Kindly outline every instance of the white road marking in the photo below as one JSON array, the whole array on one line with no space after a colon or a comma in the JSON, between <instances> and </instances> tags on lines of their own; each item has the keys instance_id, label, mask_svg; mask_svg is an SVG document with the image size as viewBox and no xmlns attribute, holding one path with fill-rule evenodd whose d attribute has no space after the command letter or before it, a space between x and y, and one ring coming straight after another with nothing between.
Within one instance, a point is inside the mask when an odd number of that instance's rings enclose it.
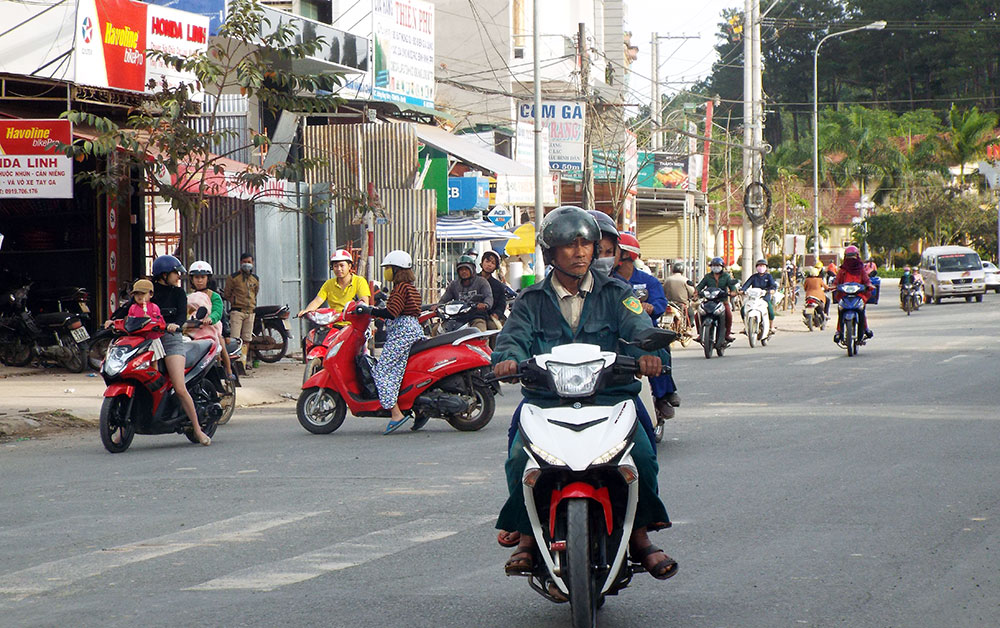
<instances>
[{"instance_id":1,"label":"white road marking","mask_svg":"<svg viewBox=\"0 0 1000 628\"><path fill-rule=\"evenodd\" d=\"M946 359L945 359L941 361L942 364L947 363L960 358L964 358L971 357L965 354L958 354Z\"/></svg>"},{"instance_id":2,"label":"white road marking","mask_svg":"<svg viewBox=\"0 0 1000 628\"><path fill-rule=\"evenodd\" d=\"M259 532L321 514L317 512L290 513L254 512L154 538L53 561L0 576L0 593L19 599L43 593L127 565L164 556L206 544L252 540Z\"/></svg>"},{"instance_id":3,"label":"white road marking","mask_svg":"<svg viewBox=\"0 0 1000 628\"><path fill-rule=\"evenodd\" d=\"M790 363L792 365L816 365L821 363L840 358L839 353L838 355L822 356L817 356L809 358L798 360Z\"/></svg>"},{"instance_id":4,"label":"white road marking","mask_svg":"<svg viewBox=\"0 0 1000 628\"><path fill-rule=\"evenodd\" d=\"M425 518L367 534L351 540L337 543L318 550L279 561L249 568L185 589L198 591L213 590L247 590L270 591L286 585L298 583L335 571L343 570L407 550L420 544L450 537L472 527L493 521L494 517L478 517L444 515L436 517Z\"/></svg>"}]
</instances>

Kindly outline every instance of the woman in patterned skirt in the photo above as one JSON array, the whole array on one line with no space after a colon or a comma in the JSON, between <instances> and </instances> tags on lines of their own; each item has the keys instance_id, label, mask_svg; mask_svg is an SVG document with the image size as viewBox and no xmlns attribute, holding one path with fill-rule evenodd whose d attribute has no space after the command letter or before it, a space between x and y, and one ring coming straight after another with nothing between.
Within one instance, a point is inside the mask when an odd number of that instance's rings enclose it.
<instances>
[{"instance_id":1,"label":"woman in patterned skirt","mask_svg":"<svg viewBox=\"0 0 1000 628\"><path fill-rule=\"evenodd\" d=\"M413 284L415 277L412 267L412 257L403 250L394 250L387 255L381 264L385 281L393 286L385 308L373 308L372 315L388 319L386 340L373 372L381 406L391 410L391 419L383 433L388 434L399 428L410 417L400 410L397 399L407 362L409 351L413 343L424 336L418 320L421 302L419 294Z\"/></svg>"}]
</instances>

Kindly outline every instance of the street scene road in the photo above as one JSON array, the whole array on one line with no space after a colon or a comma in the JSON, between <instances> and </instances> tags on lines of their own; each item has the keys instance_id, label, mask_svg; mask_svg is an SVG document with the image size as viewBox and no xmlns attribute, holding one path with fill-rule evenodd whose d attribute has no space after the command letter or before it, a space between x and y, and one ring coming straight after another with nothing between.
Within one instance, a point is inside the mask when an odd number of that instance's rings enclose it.
<instances>
[{"instance_id":1,"label":"street scene road","mask_svg":"<svg viewBox=\"0 0 1000 628\"><path fill-rule=\"evenodd\" d=\"M600 613L601 626L994 626L1000 624L998 497L1000 423L998 378L1000 299L925 306L908 318L895 304L890 290L869 315L876 337L853 359L831 342L832 331L807 333L796 311L778 317L779 331L767 348L750 349L742 334L723 358L704 359L697 343L674 351L674 367L683 403L659 447L660 489L675 525L652 538L681 563L678 576L662 583L640 573L633 587L608 601ZM7 626L567 626L569 605L554 605L531 592L523 579L504 577L502 566L508 552L496 546L493 521L505 495L503 468L507 422L518 398L517 387L505 385L493 422L479 432L461 433L436 420L423 430L382 436L383 420L349 418L334 435L311 436L296 421L292 403L240 410L207 450L174 436L138 436L128 453L106 454L95 430L0 445L0 624Z\"/></svg>"}]
</instances>

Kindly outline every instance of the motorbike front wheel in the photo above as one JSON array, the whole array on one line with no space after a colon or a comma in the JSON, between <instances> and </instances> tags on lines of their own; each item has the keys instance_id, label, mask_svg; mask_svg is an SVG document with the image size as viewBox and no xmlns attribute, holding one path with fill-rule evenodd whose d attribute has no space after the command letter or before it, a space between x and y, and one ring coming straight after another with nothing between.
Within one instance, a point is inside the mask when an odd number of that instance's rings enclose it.
<instances>
[{"instance_id":1,"label":"motorbike front wheel","mask_svg":"<svg viewBox=\"0 0 1000 628\"><path fill-rule=\"evenodd\" d=\"M591 556L591 545L589 519L589 510L590 500L578 498L567 500L567 529L566 570L568 574L566 581L569 593L573 628L593 628L596 624L596 614L600 595L596 589L595 576Z\"/></svg>"},{"instance_id":2,"label":"motorbike front wheel","mask_svg":"<svg viewBox=\"0 0 1000 628\"><path fill-rule=\"evenodd\" d=\"M727 344L725 336L725 331L721 320L716 324L715 339L715 349L717 356L722 357L726 348Z\"/></svg>"},{"instance_id":3,"label":"motorbike front wheel","mask_svg":"<svg viewBox=\"0 0 1000 628\"><path fill-rule=\"evenodd\" d=\"M27 366L32 361L32 344L23 341L21 337L10 334L5 334L0 340L0 359L5 365L17 367Z\"/></svg>"},{"instance_id":4,"label":"motorbike front wheel","mask_svg":"<svg viewBox=\"0 0 1000 628\"><path fill-rule=\"evenodd\" d=\"M459 417L448 417L448 422L452 427L460 431L477 431L489 423L493 416L495 409L495 400L493 390L486 384L473 384L473 396L463 395L469 403L469 410L463 415Z\"/></svg>"},{"instance_id":5,"label":"motorbike front wheel","mask_svg":"<svg viewBox=\"0 0 1000 628\"><path fill-rule=\"evenodd\" d=\"M701 337L705 358L709 360L712 356L712 351L714 347L714 324L703 320Z\"/></svg>"},{"instance_id":6,"label":"motorbike front wheel","mask_svg":"<svg viewBox=\"0 0 1000 628\"><path fill-rule=\"evenodd\" d=\"M755 345L757 340L759 324L756 318L751 318L747 320L746 327L746 333L748 337L750 347L753 348Z\"/></svg>"},{"instance_id":7,"label":"motorbike front wheel","mask_svg":"<svg viewBox=\"0 0 1000 628\"><path fill-rule=\"evenodd\" d=\"M852 319L845 324L844 329L844 339L847 349L847 353L850 358L856 355L857 349L855 342L856 342L856 336L857 332L856 327L856 319Z\"/></svg>"},{"instance_id":8,"label":"motorbike front wheel","mask_svg":"<svg viewBox=\"0 0 1000 628\"><path fill-rule=\"evenodd\" d=\"M279 361L286 355L288 347L288 333L284 328L283 324L279 322L275 324L268 322L262 328L261 335L254 340L259 340L265 344L268 348L254 349L255 355L262 361L268 363L275 363Z\"/></svg>"},{"instance_id":9,"label":"motorbike front wheel","mask_svg":"<svg viewBox=\"0 0 1000 628\"><path fill-rule=\"evenodd\" d=\"M135 431L131 418L126 415L130 399L125 395L120 395L113 397L105 397L102 405L99 420L99 430L102 443L107 451L111 453L121 453L128 449L134 437Z\"/></svg>"},{"instance_id":10,"label":"motorbike front wheel","mask_svg":"<svg viewBox=\"0 0 1000 628\"><path fill-rule=\"evenodd\" d=\"M302 391L297 402L296 413L300 424L308 431L314 434L328 434L333 432L343 424L346 416L346 404L339 394L331 390L318 387L312 387Z\"/></svg>"}]
</instances>

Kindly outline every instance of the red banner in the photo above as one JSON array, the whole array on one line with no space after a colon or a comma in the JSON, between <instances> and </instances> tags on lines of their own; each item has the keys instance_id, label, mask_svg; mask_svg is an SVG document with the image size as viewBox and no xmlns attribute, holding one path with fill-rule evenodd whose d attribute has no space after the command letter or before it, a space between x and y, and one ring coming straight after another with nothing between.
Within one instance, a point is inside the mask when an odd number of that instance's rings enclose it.
<instances>
[{"instance_id":1,"label":"red banner","mask_svg":"<svg viewBox=\"0 0 1000 628\"><path fill-rule=\"evenodd\" d=\"M119 237L118 210L116 206L117 201L114 197L109 195L107 199L107 211L106 215L107 225L106 251L107 265L106 271L107 277L107 287L109 314L118 308L118 287L119 245L118 241Z\"/></svg>"},{"instance_id":2,"label":"red banner","mask_svg":"<svg viewBox=\"0 0 1000 628\"><path fill-rule=\"evenodd\" d=\"M69 157L54 151L53 146L55 142L70 143L72 139L71 123L66 120L41 119L37 120L0 120L0 197L43 198L73 198L73 164Z\"/></svg>"}]
</instances>

